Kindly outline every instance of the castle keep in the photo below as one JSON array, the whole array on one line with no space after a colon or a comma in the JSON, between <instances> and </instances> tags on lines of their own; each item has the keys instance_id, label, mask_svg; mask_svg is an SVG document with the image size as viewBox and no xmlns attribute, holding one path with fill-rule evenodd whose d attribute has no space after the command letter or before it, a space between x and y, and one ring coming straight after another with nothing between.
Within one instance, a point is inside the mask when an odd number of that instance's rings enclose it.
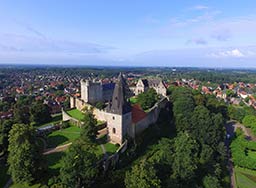
<instances>
[{"instance_id":1,"label":"castle keep","mask_svg":"<svg viewBox=\"0 0 256 188\"><path fill-rule=\"evenodd\" d=\"M76 108L81 111L86 107L92 107L99 102L107 102L107 107L102 110L95 108L93 108L93 113L98 120L105 121L107 125L108 137L110 141L115 143L122 144L127 136L134 138L138 134L144 130L151 124L156 122L161 109L165 107L168 100L164 97L154 106L146 113L137 105L131 106L129 101L129 97L131 97L131 92L122 74L120 73L116 82L117 83L113 83L103 84L99 82L87 80L81 80L81 98L70 97L70 104L71 108ZM156 82L155 87L159 86L158 93L160 92L164 96L166 91L161 85L161 82ZM63 120L69 120L69 118L65 112L63 112ZM151 86L147 85L141 93L145 91ZM136 90L140 92L140 88Z\"/></svg>"}]
</instances>

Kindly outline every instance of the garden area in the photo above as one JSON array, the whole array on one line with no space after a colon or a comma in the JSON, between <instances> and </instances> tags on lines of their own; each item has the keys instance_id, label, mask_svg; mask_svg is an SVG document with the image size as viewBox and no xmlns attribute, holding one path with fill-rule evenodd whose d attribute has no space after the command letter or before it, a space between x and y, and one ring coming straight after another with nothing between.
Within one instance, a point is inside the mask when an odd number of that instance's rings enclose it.
<instances>
[{"instance_id":1,"label":"garden area","mask_svg":"<svg viewBox=\"0 0 256 188\"><path fill-rule=\"evenodd\" d=\"M63 129L62 129L55 131L48 135L48 140L47 138L48 144L48 148L51 148L66 144L72 142L78 138L80 137L80 135L81 129L78 127L74 125L71 125L70 127Z\"/></svg>"},{"instance_id":2,"label":"garden area","mask_svg":"<svg viewBox=\"0 0 256 188\"><path fill-rule=\"evenodd\" d=\"M68 115L69 115L74 118L80 121L82 121L84 117L84 113L80 111L77 109L73 109L68 111L67 110ZM103 121L97 120L97 126L100 125L101 125L105 122Z\"/></svg>"},{"instance_id":3,"label":"garden area","mask_svg":"<svg viewBox=\"0 0 256 188\"><path fill-rule=\"evenodd\" d=\"M256 171L254 171L242 168L236 167L235 168L235 174L236 184L237 188L255 188L256 186Z\"/></svg>"},{"instance_id":4,"label":"garden area","mask_svg":"<svg viewBox=\"0 0 256 188\"><path fill-rule=\"evenodd\" d=\"M62 115L60 114L56 115L53 115L50 121L48 122L38 126L39 128L44 127L49 125L53 125L58 123L61 122L62 118Z\"/></svg>"},{"instance_id":5,"label":"garden area","mask_svg":"<svg viewBox=\"0 0 256 188\"><path fill-rule=\"evenodd\" d=\"M130 103L134 105L135 104L139 104L142 109L146 112L156 104L156 103L159 99L159 97L156 92L153 88L148 89L146 92L141 93L137 96L134 96L129 99Z\"/></svg>"},{"instance_id":6,"label":"garden area","mask_svg":"<svg viewBox=\"0 0 256 188\"><path fill-rule=\"evenodd\" d=\"M240 167L247 168L252 170L256 170L256 142L247 140L244 135L242 131L238 129L236 132L236 138L232 141L231 146L232 158L235 165Z\"/></svg>"},{"instance_id":7,"label":"garden area","mask_svg":"<svg viewBox=\"0 0 256 188\"><path fill-rule=\"evenodd\" d=\"M232 159L235 165L235 176L237 187L242 188L252 188L256 187L256 142L252 141L246 139L244 134L243 134L242 130L238 129L236 132L236 136L232 142L231 145Z\"/></svg>"},{"instance_id":8,"label":"garden area","mask_svg":"<svg viewBox=\"0 0 256 188\"><path fill-rule=\"evenodd\" d=\"M77 109L73 109L68 111L67 110L68 115L69 115L74 118L78 120L82 121L84 117L84 113L83 113Z\"/></svg>"}]
</instances>

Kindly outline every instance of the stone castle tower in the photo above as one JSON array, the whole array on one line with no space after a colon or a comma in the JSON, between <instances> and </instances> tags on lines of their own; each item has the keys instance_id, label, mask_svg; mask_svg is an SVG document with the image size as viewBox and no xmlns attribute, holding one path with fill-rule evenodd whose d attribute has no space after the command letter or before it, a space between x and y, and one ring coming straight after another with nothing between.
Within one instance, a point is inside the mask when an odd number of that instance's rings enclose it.
<instances>
[{"instance_id":1,"label":"stone castle tower","mask_svg":"<svg viewBox=\"0 0 256 188\"><path fill-rule=\"evenodd\" d=\"M100 82L96 82L89 80L81 80L81 99L85 102L91 104L96 104L98 102L103 100L102 85Z\"/></svg>"},{"instance_id":2,"label":"stone castle tower","mask_svg":"<svg viewBox=\"0 0 256 188\"><path fill-rule=\"evenodd\" d=\"M109 104L106 110L112 116L110 120L109 122L108 120L108 128L110 140L111 140L117 143L121 143L124 141L125 137L128 133L128 130L132 123L131 105L130 104L127 97L129 93L129 88L126 82L121 73L120 74L117 81L117 82L115 86L114 91L112 98L112 100Z\"/></svg>"}]
</instances>

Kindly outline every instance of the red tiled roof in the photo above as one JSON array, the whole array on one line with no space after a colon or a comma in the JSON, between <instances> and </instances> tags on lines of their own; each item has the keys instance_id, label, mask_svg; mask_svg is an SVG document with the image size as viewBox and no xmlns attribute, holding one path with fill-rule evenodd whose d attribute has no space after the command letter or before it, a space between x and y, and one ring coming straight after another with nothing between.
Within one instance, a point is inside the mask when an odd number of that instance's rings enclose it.
<instances>
[{"instance_id":1,"label":"red tiled roof","mask_svg":"<svg viewBox=\"0 0 256 188\"><path fill-rule=\"evenodd\" d=\"M132 106L132 122L135 123L136 123L145 118L147 114L146 114L138 104L136 104Z\"/></svg>"}]
</instances>

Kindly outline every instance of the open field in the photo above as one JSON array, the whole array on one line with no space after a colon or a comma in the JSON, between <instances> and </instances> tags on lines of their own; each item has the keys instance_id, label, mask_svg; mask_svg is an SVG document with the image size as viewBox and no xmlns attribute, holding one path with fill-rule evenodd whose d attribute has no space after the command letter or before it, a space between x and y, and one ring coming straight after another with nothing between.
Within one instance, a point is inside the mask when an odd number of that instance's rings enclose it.
<instances>
[{"instance_id":1,"label":"open field","mask_svg":"<svg viewBox=\"0 0 256 188\"><path fill-rule=\"evenodd\" d=\"M255 188L256 186L256 171L254 171L242 168L236 167L235 168L235 172L236 184L237 188Z\"/></svg>"},{"instance_id":2,"label":"open field","mask_svg":"<svg viewBox=\"0 0 256 188\"><path fill-rule=\"evenodd\" d=\"M66 144L75 140L80 137L80 133L81 129L80 128L75 126L72 126L65 129L63 129L56 131L52 132L49 136L48 134L48 148L51 148Z\"/></svg>"}]
</instances>

